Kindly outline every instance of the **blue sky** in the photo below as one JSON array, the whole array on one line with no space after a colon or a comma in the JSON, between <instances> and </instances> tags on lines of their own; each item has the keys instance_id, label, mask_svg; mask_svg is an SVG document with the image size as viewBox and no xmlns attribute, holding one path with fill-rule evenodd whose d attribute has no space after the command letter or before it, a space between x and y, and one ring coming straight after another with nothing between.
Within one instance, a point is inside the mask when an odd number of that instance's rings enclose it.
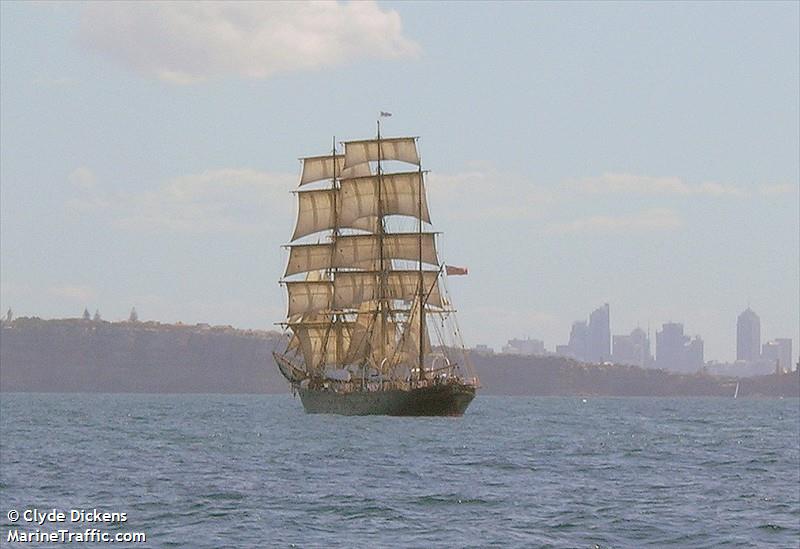
<instances>
[{"instance_id":1,"label":"blue sky","mask_svg":"<svg viewBox=\"0 0 800 549\"><path fill-rule=\"evenodd\" d=\"M449 282L467 344L486 343L499 348L510 337L541 337L549 349L567 340L570 324L604 302L610 302L613 334L677 320L706 341L706 359L731 360L735 354L735 316L749 304L762 316L762 340L792 336L797 357L799 322L800 53L797 3L433 3L393 2L346 4L69 4L1 2L0 26L0 305L20 315L78 316L85 306L119 320L135 305L141 318L267 328L282 318L286 300L277 282L286 262L281 246L291 234L299 156L327 152L333 135L340 139L371 137L378 110L393 111L384 133L421 136L420 151L429 175L430 209L446 263L469 266L470 275Z\"/></svg>"}]
</instances>

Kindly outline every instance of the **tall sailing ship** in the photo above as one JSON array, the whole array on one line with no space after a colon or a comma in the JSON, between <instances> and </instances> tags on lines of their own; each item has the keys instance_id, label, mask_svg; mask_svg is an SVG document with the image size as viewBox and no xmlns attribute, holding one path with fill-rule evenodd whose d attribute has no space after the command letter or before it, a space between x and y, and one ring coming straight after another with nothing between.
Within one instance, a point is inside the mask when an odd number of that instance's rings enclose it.
<instances>
[{"instance_id":1,"label":"tall sailing ship","mask_svg":"<svg viewBox=\"0 0 800 549\"><path fill-rule=\"evenodd\" d=\"M330 155L303 157L298 196L298 214L289 249L288 263L282 282L288 293L288 313L284 325L291 335L284 353L274 353L275 361L308 413L332 413L349 415L462 416L480 386L464 349L452 305L446 294L446 275L460 270L442 265L437 254L437 233L425 229L431 222L425 188L426 173L421 166L416 137L381 137L380 121L376 138L343 142L343 153L338 153L335 139Z\"/></svg>"}]
</instances>

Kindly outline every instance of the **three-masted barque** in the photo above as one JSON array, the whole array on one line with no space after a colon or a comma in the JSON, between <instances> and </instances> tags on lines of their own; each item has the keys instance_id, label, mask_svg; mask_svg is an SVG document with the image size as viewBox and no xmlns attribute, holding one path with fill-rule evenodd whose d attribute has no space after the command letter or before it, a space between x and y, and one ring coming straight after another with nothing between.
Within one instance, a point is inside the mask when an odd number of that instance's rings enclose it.
<instances>
[{"instance_id":1,"label":"three-masted barque","mask_svg":"<svg viewBox=\"0 0 800 549\"><path fill-rule=\"evenodd\" d=\"M379 123L376 138L343 142L343 152L338 152L335 139L331 154L302 158L302 171L297 192L298 215L289 250L288 264L282 282L288 293L288 313L284 325L291 335L285 353L273 353L277 364L308 413L330 413L351 415L461 416L475 396L479 383L470 366L446 290L446 270L437 253L437 233L427 229L431 222L425 188L426 173L421 167L416 137L382 137Z\"/></svg>"}]
</instances>

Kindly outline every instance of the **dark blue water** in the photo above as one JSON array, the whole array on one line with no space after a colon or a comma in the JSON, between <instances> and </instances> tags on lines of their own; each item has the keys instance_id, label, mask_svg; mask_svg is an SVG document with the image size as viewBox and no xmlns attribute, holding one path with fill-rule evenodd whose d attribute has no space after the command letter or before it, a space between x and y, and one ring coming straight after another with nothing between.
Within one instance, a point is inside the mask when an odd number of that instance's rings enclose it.
<instances>
[{"instance_id":1,"label":"dark blue water","mask_svg":"<svg viewBox=\"0 0 800 549\"><path fill-rule=\"evenodd\" d=\"M10 509L93 509L128 513L125 524L98 525L108 531L146 532L148 547L542 547L798 547L800 542L800 408L798 400L525 398L478 397L462 419L311 416L303 413L299 402L288 396L2 395L0 402L0 534L6 546ZM19 521L13 527L32 531L38 527Z\"/></svg>"}]
</instances>

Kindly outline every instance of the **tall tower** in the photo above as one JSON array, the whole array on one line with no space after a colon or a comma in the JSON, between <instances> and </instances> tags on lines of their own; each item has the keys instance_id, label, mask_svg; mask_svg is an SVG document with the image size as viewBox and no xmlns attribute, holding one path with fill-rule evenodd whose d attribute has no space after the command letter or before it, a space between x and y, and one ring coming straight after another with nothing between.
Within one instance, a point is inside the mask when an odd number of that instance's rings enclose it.
<instances>
[{"instance_id":1,"label":"tall tower","mask_svg":"<svg viewBox=\"0 0 800 549\"><path fill-rule=\"evenodd\" d=\"M761 344L760 339L760 320L757 314L748 307L747 309L738 316L737 325L737 360L750 361L758 360L760 357Z\"/></svg>"},{"instance_id":2,"label":"tall tower","mask_svg":"<svg viewBox=\"0 0 800 549\"><path fill-rule=\"evenodd\" d=\"M572 326L568 346L571 355L576 359L580 361L587 361L591 360L588 355L589 333L588 324L584 321L575 321Z\"/></svg>"},{"instance_id":3,"label":"tall tower","mask_svg":"<svg viewBox=\"0 0 800 549\"><path fill-rule=\"evenodd\" d=\"M610 360L611 354L610 313L609 304L607 303L590 313L589 325L588 360L592 362L601 362Z\"/></svg>"},{"instance_id":4,"label":"tall tower","mask_svg":"<svg viewBox=\"0 0 800 549\"><path fill-rule=\"evenodd\" d=\"M670 322L663 324L661 331L656 333L656 363L658 368L676 371L685 371L684 348L689 339L684 333L684 329L683 324L679 323Z\"/></svg>"}]
</instances>

